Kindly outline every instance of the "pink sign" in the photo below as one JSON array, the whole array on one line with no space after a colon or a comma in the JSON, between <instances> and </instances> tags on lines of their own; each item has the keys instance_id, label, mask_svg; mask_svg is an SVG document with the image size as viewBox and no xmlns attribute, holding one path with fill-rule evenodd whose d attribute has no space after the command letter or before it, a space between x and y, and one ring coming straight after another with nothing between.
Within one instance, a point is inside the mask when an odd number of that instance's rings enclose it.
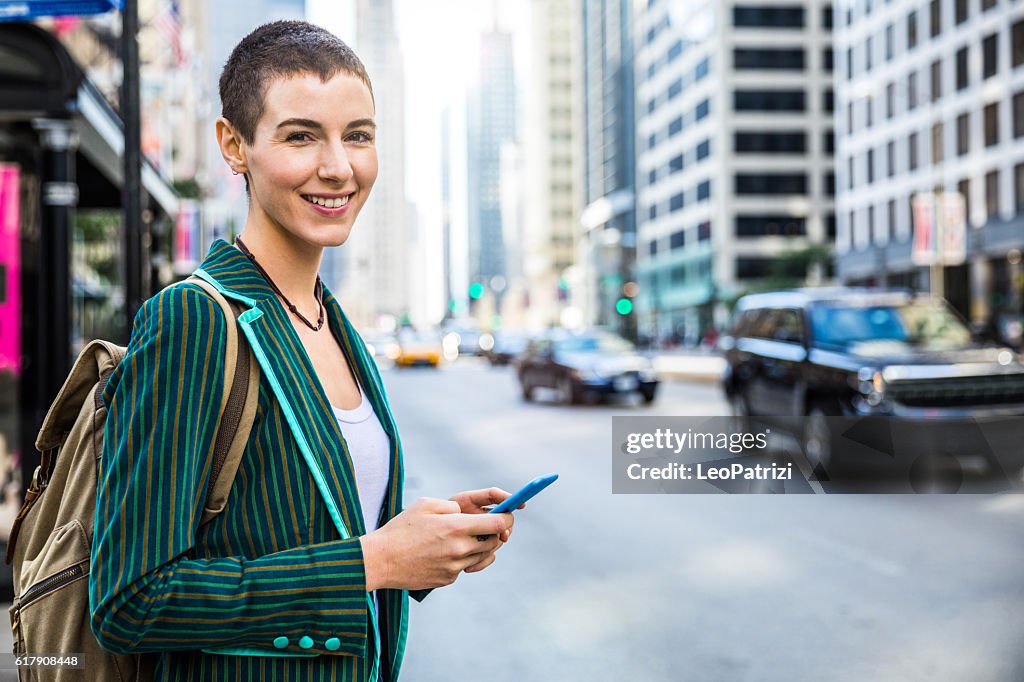
<instances>
[{"instance_id":1,"label":"pink sign","mask_svg":"<svg viewBox=\"0 0 1024 682\"><path fill-rule=\"evenodd\" d=\"M20 171L17 165L0 164L0 371L12 371L16 376L20 374L21 342L20 245Z\"/></svg>"}]
</instances>

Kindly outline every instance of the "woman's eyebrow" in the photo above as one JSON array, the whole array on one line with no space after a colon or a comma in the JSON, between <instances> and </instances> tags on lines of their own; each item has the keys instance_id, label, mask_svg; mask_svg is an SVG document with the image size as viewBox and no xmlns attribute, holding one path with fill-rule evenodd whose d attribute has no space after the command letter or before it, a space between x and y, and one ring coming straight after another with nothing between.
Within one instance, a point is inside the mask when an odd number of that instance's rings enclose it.
<instances>
[{"instance_id":1,"label":"woman's eyebrow","mask_svg":"<svg viewBox=\"0 0 1024 682\"><path fill-rule=\"evenodd\" d=\"M365 118L363 119L358 119L351 122L345 128L348 129L359 127L365 127L376 128L376 125L373 119Z\"/></svg>"},{"instance_id":2,"label":"woman's eyebrow","mask_svg":"<svg viewBox=\"0 0 1024 682\"><path fill-rule=\"evenodd\" d=\"M276 125L278 129L288 126L298 126L311 128L320 130L324 129L322 125L316 121L310 119L296 118L290 118Z\"/></svg>"}]
</instances>

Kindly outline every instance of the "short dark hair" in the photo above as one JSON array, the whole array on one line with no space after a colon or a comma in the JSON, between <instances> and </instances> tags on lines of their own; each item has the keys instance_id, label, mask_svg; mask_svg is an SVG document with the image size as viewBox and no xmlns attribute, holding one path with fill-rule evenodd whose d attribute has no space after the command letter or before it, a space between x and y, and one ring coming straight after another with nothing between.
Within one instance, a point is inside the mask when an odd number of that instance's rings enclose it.
<instances>
[{"instance_id":1,"label":"short dark hair","mask_svg":"<svg viewBox=\"0 0 1024 682\"><path fill-rule=\"evenodd\" d=\"M257 124L263 113L266 91L272 79L307 74L316 74L324 83L342 71L358 78L369 88L372 99L372 86L364 65L348 45L327 30L304 21L282 20L262 25L254 30L236 45L223 68L219 82L219 89L222 105L222 114L239 132L246 142L253 142Z\"/></svg>"}]
</instances>

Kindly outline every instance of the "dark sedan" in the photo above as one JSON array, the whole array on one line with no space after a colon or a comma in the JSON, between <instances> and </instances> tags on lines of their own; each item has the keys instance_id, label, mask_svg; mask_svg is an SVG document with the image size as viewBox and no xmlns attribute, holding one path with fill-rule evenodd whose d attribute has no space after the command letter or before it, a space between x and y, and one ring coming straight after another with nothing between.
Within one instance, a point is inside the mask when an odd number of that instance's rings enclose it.
<instances>
[{"instance_id":1,"label":"dark sedan","mask_svg":"<svg viewBox=\"0 0 1024 682\"><path fill-rule=\"evenodd\" d=\"M531 341L520 361L518 375L524 400L532 400L535 388L550 388L557 390L561 403L572 404L618 394L638 393L646 404L654 401L659 381L650 360L636 352L633 345L620 337L604 332L592 332L583 334L544 337Z\"/></svg>"}]
</instances>

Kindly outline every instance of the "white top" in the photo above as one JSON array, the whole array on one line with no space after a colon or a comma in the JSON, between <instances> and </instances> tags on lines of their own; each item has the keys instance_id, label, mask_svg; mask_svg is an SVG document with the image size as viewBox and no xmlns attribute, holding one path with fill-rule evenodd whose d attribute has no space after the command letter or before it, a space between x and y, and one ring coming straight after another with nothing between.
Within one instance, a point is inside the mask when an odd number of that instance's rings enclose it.
<instances>
[{"instance_id":1,"label":"white top","mask_svg":"<svg viewBox=\"0 0 1024 682\"><path fill-rule=\"evenodd\" d=\"M355 408L348 410L332 407L352 459L366 532L370 533L378 528L378 520L389 482L390 454L389 440L363 391L360 386L361 403Z\"/></svg>"},{"instance_id":2,"label":"white top","mask_svg":"<svg viewBox=\"0 0 1024 682\"><path fill-rule=\"evenodd\" d=\"M378 521L389 480L390 456L390 445L388 437L360 385L360 403L355 409L345 410L331 405L347 446L353 463L366 534L378 529ZM379 610L378 598L375 590L373 597L375 607Z\"/></svg>"}]
</instances>

